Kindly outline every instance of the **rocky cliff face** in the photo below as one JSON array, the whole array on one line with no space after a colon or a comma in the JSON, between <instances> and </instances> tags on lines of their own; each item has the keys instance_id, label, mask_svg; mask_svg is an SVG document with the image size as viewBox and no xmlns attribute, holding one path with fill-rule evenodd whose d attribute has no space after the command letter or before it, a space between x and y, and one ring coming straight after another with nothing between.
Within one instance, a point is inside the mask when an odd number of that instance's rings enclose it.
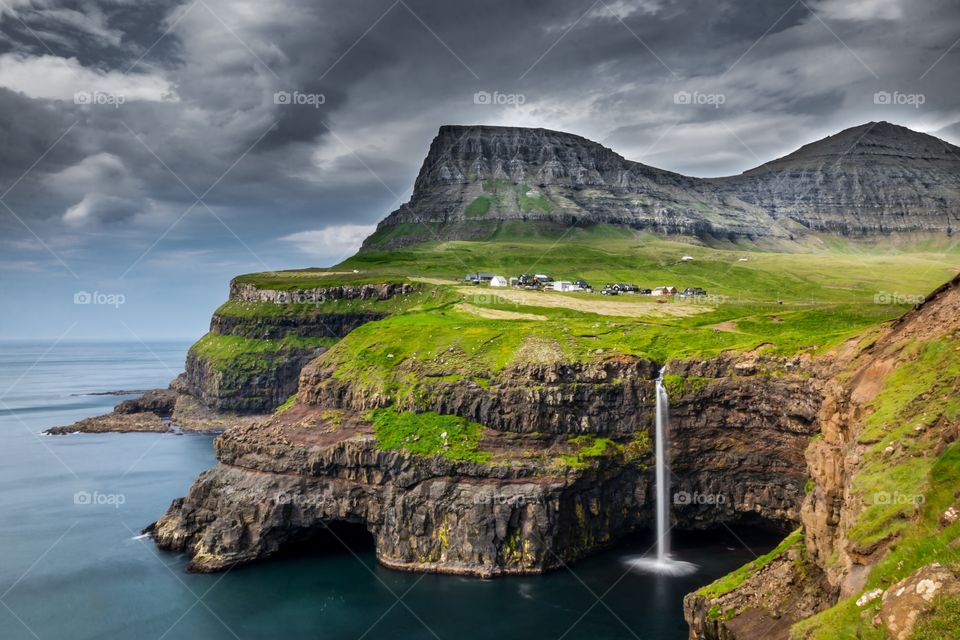
<instances>
[{"instance_id":1,"label":"rocky cliff face","mask_svg":"<svg viewBox=\"0 0 960 640\"><path fill-rule=\"evenodd\" d=\"M256 354L256 364L249 366L240 363L215 361L194 349L188 352L184 371L177 384L211 410L222 412L253 413L266 413L280 405L296 392L298 375L305 364L324 351L326 347L290 347L263 354Z\"/></svg>"},{"instance_id":2,"label":"rocky cliff face","mask_svg":"<svg viewBox=\"0 0 960 640\"><path fill-rule=\"evenodd\" d=\"M842 380L834 380L828 385L820 416L823 437L810 444L806 457L815 488L803 505L803 521L807 535L807 547L813 559L822 566L831 584L837 588L842 597L863 590L870 570L899 538L894 528L888 535L864 536L858 521L863 512L876 502L877 495L866 495L858 486L865 468L880 461L892 467L918 457L936 457L960 436L960 423L952 417L947 400L957 392L960 382L945 367L935 384L921 387L904 417L910 423L897 425L907 433L892 444L884 442L884 433L870 422L886 379L918 358L912 346L946 338L950 351L960 350L956 340L960 324L960 280L960 276L931 295L926 303L903 317L884 335L852 359ZM907 496L911 487L906 483L898 483L898 488ZM906 505L913 511L919 502Z\"/></svg>"},{"instance_id":3,"label":"rocky cliff face","mask_svg":"<svg viewBox=\"0 0 960 640\"><path fill-rule=\"evenodd\" d=\"M453 414L485 425L479 449L490 454L488 462L453 462L441 456L416 456L401 450L383 451L366 413L388 401L358 393L332 375L321 357L303 372L298 404L263 425L230 430L217 441L218 466L202 476L152 529L160 546L192 554L194 570L211 571L266 557L318 531L328 521L362 522L375 538L379 561L390 567L481 575L542 572L605 547L630 531L650 525L651 437L655 364L631 358L617 358L595 364L542 366L513 370L488 387L461 381L437 384L412 410ZM819 385L799 361L751 357L669 365L690 375L674 377L675 431L672 456L679 491L690 495L723 494L723 504L677 499L676 514L681 527L702 528L743 521L787 527L797 523L803 492L803 448L814 429ZM603 437L600 456L583 458L584 439L595 445ZM722 394L727 400L705 413L701 410ZM767 384L773 371L782 376L776 385Z\"/></svg>"},{"instance_id":4,"label":"rocky cliff face","mask_svg":"<svg viewBox=\"0 0 960 640\"><path fill-rule=\"evenodd\" d=\"M723 357L707 361L677 362L669 364L668 387L671 391L672 469L674 475L674 516L679 527L707 529L721 522L774 522L787 531L797 523L807 477L804 461L804 451L810 439L819 430L818 411L822 397L819 377L829 370L828 362L813 363L807 358L766 358L747 355L739 358Z\"/></svg>"},{"instance_id":5,"label":"rocky cliff face","mask_svg":"<svg viewBox=\"0 0 960 640\"><path fill-rule=\"evenodd\" d=\"M696 179L629 161L607 148L576 135L542 129L480 126L443 126L434 140L417 179L411 200L386 218L363 247L389 249L436 239L486 239L511 220L537 221L562 227L606 223L666 233L683 235L787 238L815 231L851 235L870 235L901 231L952 232L958 225L960 197L960 149L939 139L882 121L849 129L736 177L713 179Z\"/></svg>"},{"instance_id":6,"label":"rocky cliff face","mask_svg":"<svg viewBox=\"0 0 960 640\"><path fill-rule=\"evenodd\" d=\"M930 231L951 233L960 227L957 203L960 198L960 149L940 139L885 122L870 122L807 145L791 154L734 177L708 182L723 196L731 196L760 207L777 221L791 220L808 229L844 235L872 235L903 231Z\"/></svg>"},{"instance_id":7,"label":"rocky cliff face","mask_svg":"<svg viewBox=\"0 0 960 640\"><path fill-rule=\"evenodd\" d=\"M769 638L911 637L915 626L960 592L960 577L954 569L932 561L953 559L960 535L960 455L960 404L960 280L958 276L892 325L868 339L850 342L836 354L833 374L825 382L816 420L822 430L806 449L805 458L810 480L801 511L802 530L778 551L749 565L738 579L715 583L685 598L685 613L694 640L732 640L756 637L762 631Z\"/></svg>"},{"instance_id":8,"label":"rocky cliff face","mask_svg":"<svg viewBox=\"0 0 960 640\"><path fill-rule=\"evenodd\" d=\"M385 317L388 313L381 311L348 311L328 308L339 301L382 301L409 295L418 289L412 284L369 284L290 289L271 289L235 281L230 285L230 302L214 314L208 335L189 351L180 387L212 410L243 413L260 413L272 411L296 392L300 372L304 365L326 350L326 345L338 340L359 326Z\"/></svg>"},{"instance_id":9,"label":"rocky cliff face","mask_svg":"<svg viewBox=\"0 0 960 640\"><path fill-rule=\"evenodd\" d=\"M361 325L384 318L390 311L389 305L365 309L366 304L405 299L420 291L421 286L408 283L359 284L278 289L258 286L234 280L230 286L230 300L213 314L209 333L188 350L184 372L171 382L170 388L149 391L139 398L122 402L109 414L85 419L71 425L49 429L47 433L57 435L84 432L168 431L175 427L185 431L218 432L235 425L245 426L265 419L296 392L301 369L332 344Z\"/></svg>"},{"instance_id":10,"label":"rocky cliff face","mask_svg":"<svg viewBox=\"0 0 960 640\"><path fill-rule=\"evenodd\" d=\"M186 498L178 500L152 530L160 547L190 553L192 570L212 571L270 556L293 543L307 540L333 521L362 523L374 537L379 561L393 568L489 576L544 571L610 542L642 520L646 496L638 465L593 470L579 477L548 473L535 462L524 462L521 457L492 469L471 463L454 463L439 457L424 460L399 451L381 451L366 422L341 415L324 418L308 407L297 407L264 428L228 431L216 444L220 465L200 477ZM522 449L543 443L504 439L496 445L502 457L521 456Z\"/></svg>"}]
</instances>

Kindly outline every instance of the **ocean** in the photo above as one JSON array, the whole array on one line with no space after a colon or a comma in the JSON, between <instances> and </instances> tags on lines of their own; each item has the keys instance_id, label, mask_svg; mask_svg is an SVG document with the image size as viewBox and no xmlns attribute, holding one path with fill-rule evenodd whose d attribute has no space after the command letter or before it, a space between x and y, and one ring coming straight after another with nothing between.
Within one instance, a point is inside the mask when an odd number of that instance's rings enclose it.
<instances>
[{"instance_id":1,"label":"ocean","mask_svg":"<svg viewBox=\"0 0 960 640\"><path fill-rule=\"evenodd\" d=\"M162 552L138 533L166 510L172 500L185 494L196 475L215 464L211 436L160 434L40 435L45 429L107 412L125 396L88 395L97 392L164 387L182 368L188 342L124 343L90 342L60 343L0 342L0 640L276 639L447 638L466 640L495 637L684 640L688 632L682 616L682 596L767 551L778 541L767 533L729 532L679 536L674 541L674 556L699 565L698 573L682 577L654 576L630 571L627 559L652 552L652 537L640 535L615 548L548 575L489 580L394 572L377 565L371 545L359 541L349 549L327 545L214 575L187 574L185 556Z\"/></svg>"}]
</instances>

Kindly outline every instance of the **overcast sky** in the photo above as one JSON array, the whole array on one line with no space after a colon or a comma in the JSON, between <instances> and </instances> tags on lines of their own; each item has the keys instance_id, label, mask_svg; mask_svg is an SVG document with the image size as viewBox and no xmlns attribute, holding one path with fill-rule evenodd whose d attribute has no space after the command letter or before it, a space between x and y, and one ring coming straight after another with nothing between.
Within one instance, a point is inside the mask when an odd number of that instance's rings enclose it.
<instances>
[{"instance_id":1,"label":"overcast sky","mask_svg":"<svg viewBox=\"0 0 960 640\"><path fill-rule=\"evenodd\" d=\"M57 0L6 0L0 4L0 272L0 338L196 338L205 331L211 311L225 299L229 277L245 272L331 264L351 254L376 222L405 200L431 140L441 124L489 124L543 127L573 132L605 144L627 158L693 176L736 174L815 139L872 120L887 120L959 142L960 5L954 0L782 0L733 2L721 0L484 0L309 0L274 3L242 0L64 2ZM75 293L101 293L93 304L74 304ZM877 104L876 92L890 93L889 104Z\"/></svg>"}]
</instances>

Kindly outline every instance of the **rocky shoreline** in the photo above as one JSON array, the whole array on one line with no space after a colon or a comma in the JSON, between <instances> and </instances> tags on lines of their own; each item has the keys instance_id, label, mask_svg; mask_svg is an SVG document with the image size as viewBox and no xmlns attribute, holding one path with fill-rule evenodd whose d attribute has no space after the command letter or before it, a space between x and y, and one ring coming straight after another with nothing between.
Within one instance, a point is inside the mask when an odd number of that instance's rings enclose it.
<instances>
[{"instance_id":1,"label":"rocky shoreline","mask_svg":"<svg viewBox=\"0 0 960 640\"><path fill-rule=\"evenodd\" d=\"M68 435L82 433L129 433L140 432L163 433L197 433L218 434L238 424L249 424L264 419L265 415L247 415L216 411L205 406L192 396L177 389L175 384L169 388L140 391L131 393L142 393L141 397L125 400L115 406L111 413L83 419L70 425L53 427L43 432L47 435ZM128 395L128 393L108 392L103 395Z\"/></svg>"}]
</instances>

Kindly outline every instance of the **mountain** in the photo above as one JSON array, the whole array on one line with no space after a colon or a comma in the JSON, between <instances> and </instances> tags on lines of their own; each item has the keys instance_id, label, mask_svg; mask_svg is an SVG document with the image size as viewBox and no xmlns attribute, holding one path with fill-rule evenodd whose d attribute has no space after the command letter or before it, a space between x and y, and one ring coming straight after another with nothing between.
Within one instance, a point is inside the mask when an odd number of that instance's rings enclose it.
<instances>
[{"instance_id":1,"label":"mountain","mask_svg":"<svg viewBox=\"0 0 960 640\"><path fill-rule=\"evenodd\" d=\"M577 135L543 129L485 126L442 126L433 142L418 176L411 200L389 215L364 244L364 249L391 249L433 240L480 240L493 238L514 220L560 228L606 223L665 233L703 237L790 238L816 232L856 236L915 231L952 232L960 222L960 148L932 136L885 122L871 122L802 147L793 153L736 176L708 179L694 178L627 160L612 150Z\"/></svg>"}]
</instances>

